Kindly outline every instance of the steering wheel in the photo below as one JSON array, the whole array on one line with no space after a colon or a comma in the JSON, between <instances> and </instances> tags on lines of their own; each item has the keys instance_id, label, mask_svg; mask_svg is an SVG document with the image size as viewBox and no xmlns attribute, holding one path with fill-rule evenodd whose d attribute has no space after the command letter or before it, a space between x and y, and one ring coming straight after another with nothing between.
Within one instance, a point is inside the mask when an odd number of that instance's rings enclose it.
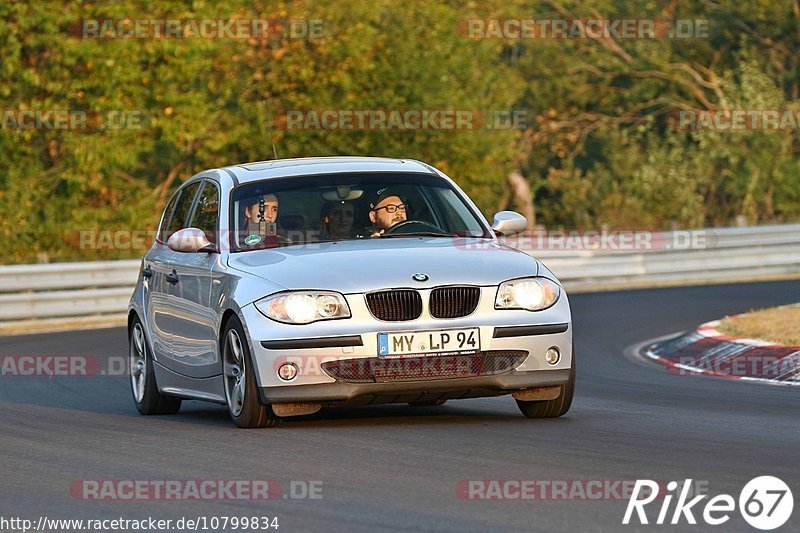
<instances>
[{"instance_id":1,"label":"steering wheel","mask_svg":"<svg viewBox=\"0 0 800 533\"><path fill-rule=\"evenodd\" d=\"M384 231L384 235L399 234L407 233L426 232L445 233L445 231L435 225L428 222L417 220L407 220L396 224L390 228Z\"/></svg>"}]
</instances>

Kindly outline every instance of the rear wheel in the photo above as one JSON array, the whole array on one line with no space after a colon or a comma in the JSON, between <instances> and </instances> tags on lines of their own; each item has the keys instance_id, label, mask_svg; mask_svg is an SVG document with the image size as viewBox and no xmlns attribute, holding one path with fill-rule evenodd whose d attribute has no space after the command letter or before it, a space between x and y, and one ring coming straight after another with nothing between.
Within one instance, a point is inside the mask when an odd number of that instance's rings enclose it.
<instances>
[{"instance_id":1,"label":"rear wheel","mask_svg":"<svg viewBox=\"0 0 800 533\"><path fill-rule=\"evenodd\" d=\"M143 327L138 317L134 317L129 332L129 358L132 393L137 410L144 415L176 414L179 410L181 405L181 399L161 394L158 389L155 376L152 357L147 347Z\"/></svg>"},{"instance_id":2,"label":"rear wheel","mask_svg":"<svg viewBox=\"0 0 800 533\"><path fill-rule=\"evenodd\" d=\"M561 386L561 393L558 398L553 400L535 401L524 401L516 400L518 406L523 415L529 418L548 418L559 417L567 413L571 406L574 394L576 376L575 353L573 345L572 356L572 364L569 376L569 381L565 384Z\"/></svg>"},{"instance_id":3,"label":"rear wheel","mask_svg":"<svg viewBox=\"0 0 800 533\"><path fill-rule=\"evenodd\" d=\"M270 406L261 404L259 400L255 372L245 334L238 318L232 317L226 324L223 337L223 376L227 404L231 418L241 428L258 428L278 425L282 420L275 415Z\"/></svg>"}]
</instances>

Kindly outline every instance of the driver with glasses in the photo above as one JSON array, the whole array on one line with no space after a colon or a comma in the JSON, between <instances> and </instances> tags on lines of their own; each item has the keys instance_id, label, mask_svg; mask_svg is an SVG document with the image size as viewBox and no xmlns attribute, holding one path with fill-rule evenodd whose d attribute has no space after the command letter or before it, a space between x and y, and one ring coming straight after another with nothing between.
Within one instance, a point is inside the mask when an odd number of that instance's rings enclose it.
<instances>
[{"instance_id":1,"label":"driver with glasses","mask_svg":"<svg viewBox=\"0 0 800 533\"><path fill-rule=\"evenodd\" d=\"M407 220L407 206L398 195L394 194L389 188L383 188L378 190L369 205L369 218L372 224L371 237L378 237L394 226Z\"/></svg>"}]
</instances>

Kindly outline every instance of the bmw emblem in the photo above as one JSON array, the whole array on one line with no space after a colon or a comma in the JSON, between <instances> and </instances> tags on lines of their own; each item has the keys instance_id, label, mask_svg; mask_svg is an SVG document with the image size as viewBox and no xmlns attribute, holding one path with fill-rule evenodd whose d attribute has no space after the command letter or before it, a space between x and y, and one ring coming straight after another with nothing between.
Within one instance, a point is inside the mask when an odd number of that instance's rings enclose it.
<instances>
[{"instance_id":1,"label":"bmw emblem","mask_svg":"<svg viewBox=\"0 0 800 533\"><path fill-rule=\"evenodd\" d=\"M412 277L415 281L422 282L428 281L429 277L429 276L423 273L415 273Z\"/></svg>"}]
</instances>

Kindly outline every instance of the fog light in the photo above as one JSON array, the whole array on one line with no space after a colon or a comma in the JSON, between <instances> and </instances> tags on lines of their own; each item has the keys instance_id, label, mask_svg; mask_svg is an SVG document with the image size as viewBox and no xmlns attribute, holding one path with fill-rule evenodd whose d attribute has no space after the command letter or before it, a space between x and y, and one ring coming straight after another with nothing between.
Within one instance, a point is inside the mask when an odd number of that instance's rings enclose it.
<instances>
[{"instance_id":1,"label":"fog light","mask_svg":"<svg viewBox=\"0 0 800 533\"><path fill-rule=\"evenodd\" d=\"M560 352L557 347L552 347L546 351L545 358L546 362L551 365L555 365L559 362L560 358Z\"/></svg>"},{"instance_id":2,"label":"fog light","mask_svg":"<svg viewBox=\"0 0 800 533\"><path fill-rule=\"evenodd\" d=\"M283 363L279 368L277 373L279 378L284 381L291 381L297 376L298 370L297 366L293 363Z\"/></svg>"}]
</instances>

